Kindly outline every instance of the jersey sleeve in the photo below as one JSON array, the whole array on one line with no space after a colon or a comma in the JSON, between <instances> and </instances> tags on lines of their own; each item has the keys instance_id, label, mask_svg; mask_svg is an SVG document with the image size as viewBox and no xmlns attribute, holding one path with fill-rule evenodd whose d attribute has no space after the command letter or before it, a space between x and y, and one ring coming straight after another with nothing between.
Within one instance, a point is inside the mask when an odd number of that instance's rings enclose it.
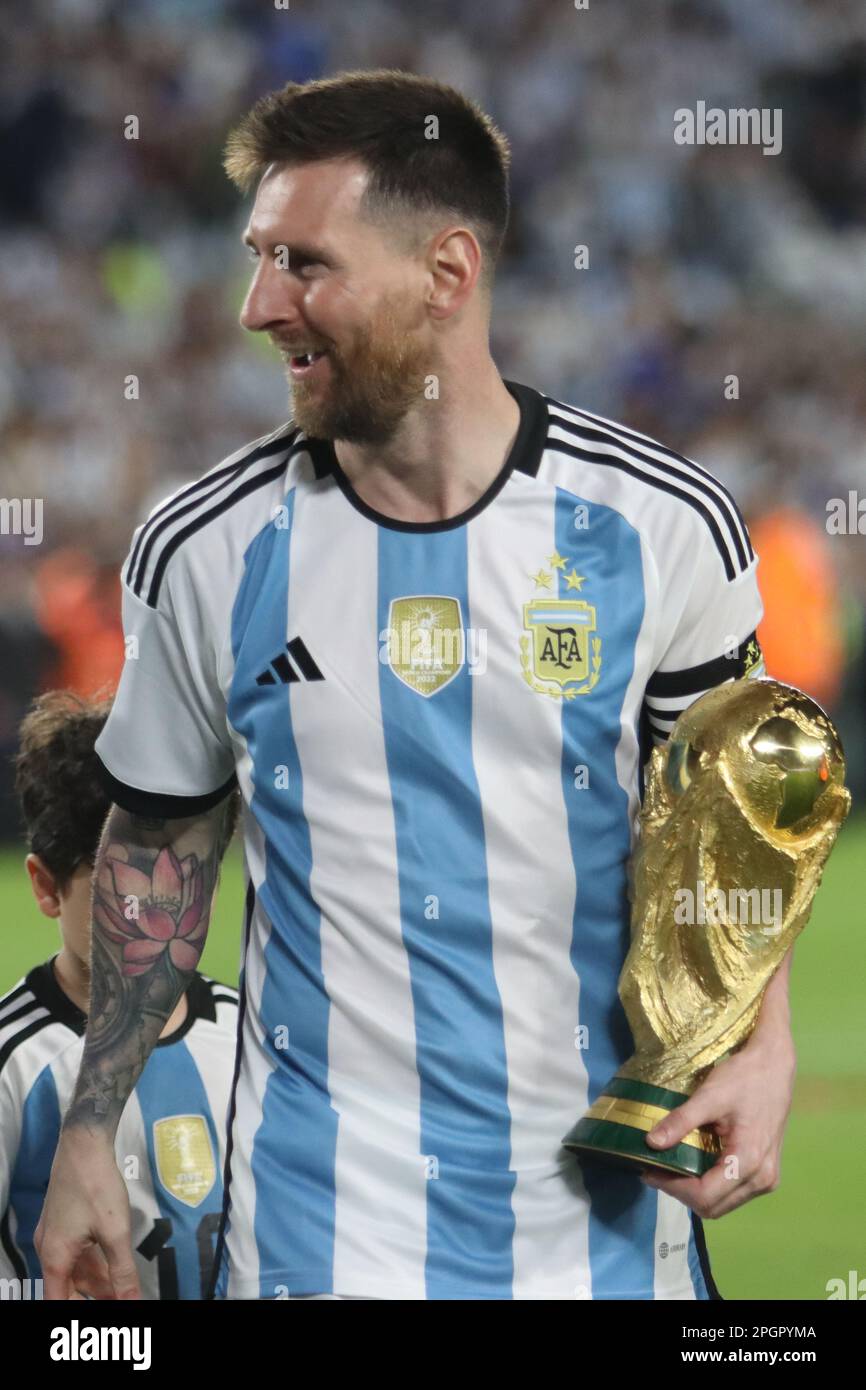
<instances>
[{"instance_id":1,"label":"jersey sleeve","mask_svg":"<svg viewBox=\"0 0 866 1390\"><path fill-rule=\"evenodd\" d=\"M693 547L688 565L684 564L671 586L682 596L674 606L677 614L672 630L666 635L667 645L645 690L645 708L654 744L665 742L679 714L708 690L734 679L764 675L764 665L756 630L764 613L756 576L758 560L753 557L746 570L729 579L715 547L706 544Z\"/></svg>"},{"instance_id":2,"label":"jersey sleeve","mask_svg":"<svg viewBox=\"0 0 866 1390\"><path fill-rule=\"evenodd\" d=\"M104 784L113 802L136 814L175 818L199 814L218 804L235 786L234 755L226 720L225 699L218 680L218 639L180 552L168 569L153 606L122 580L123 625L126 655L119 685L106 723L95 745Z\"/></svg>"}]
</instances>

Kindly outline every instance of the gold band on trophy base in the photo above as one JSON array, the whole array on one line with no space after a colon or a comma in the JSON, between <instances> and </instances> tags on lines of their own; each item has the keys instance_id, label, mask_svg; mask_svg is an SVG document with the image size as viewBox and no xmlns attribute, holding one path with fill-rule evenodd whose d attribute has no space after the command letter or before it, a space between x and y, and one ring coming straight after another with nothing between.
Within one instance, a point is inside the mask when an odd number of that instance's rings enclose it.
<instances>
[{"instance_id":1,"label":"gold band on trophy base","mask_svg":"<svg viewBox=\"0 0 866 1390\"><path fill-rule=\"evenodd\" d=\"M632 1167L635 1163L700 1176L715 1164L722 1151L721 1141L713 1132L703 1129L691 1130L678 1145L666 1150L650 1149L645 1140L645 1135L688 1098L685 1094L617 1075L562 1141L567 1149Z\"/></svg>"},{"instance_id":2,"label":"gold band on trophy base","mask_svg":"<svg viewBox=\"0 0 866 1390\"><path fill-rule=\"evenodd\" d=\"M644 1135L691 1096L713 1067L747 1041L757 1020L766 986L807 921L823 869L850 805L840 738L826 713L805 693L767 678L748 678L722 685L697 700L678 717L667 743L655 749L648 764L639 838L631 863L631 944L619 978L619 993L636 1048L562 1142L566 1148L613 1163L701 1175L725 1152L713 1129L695 1129L670 1150L650 1149Z\"/></svg>"}]
</instances>

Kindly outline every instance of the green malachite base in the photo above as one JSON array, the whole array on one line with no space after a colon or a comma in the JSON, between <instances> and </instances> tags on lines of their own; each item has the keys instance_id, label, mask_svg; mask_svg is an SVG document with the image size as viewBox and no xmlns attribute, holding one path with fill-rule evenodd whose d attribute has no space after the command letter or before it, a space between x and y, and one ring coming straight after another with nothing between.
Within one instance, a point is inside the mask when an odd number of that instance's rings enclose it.
<instances>
[{"instance_id":1,"label":"green malachite base","mask_svg":"<svg viewBox=\"0 0 866 1390\"><path fill-rule=\"evenodd\" d=\"M667 1150L652 1149L645 1141L645 1134L668 1114L688 1099L688 1095L616 1075L586 1113L561 1141L565 1147L587 1157L594 1157L618 1166L659 1168L678 1173L700 1176L716 1163L722 1150L718 1137L708 1130L692 1131L682 1142Z\"/></svg>"}]
</instances>

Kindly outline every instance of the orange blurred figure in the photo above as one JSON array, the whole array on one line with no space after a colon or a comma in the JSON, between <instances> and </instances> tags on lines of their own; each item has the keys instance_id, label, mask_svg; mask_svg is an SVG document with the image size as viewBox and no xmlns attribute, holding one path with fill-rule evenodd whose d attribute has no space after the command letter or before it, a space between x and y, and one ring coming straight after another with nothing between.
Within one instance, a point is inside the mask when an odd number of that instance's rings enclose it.
<instances>
[{"instance_id":1,"label":"orange blurred figure","mask_svg":"<svg viewBox=\"0 0 866 1390\"><path fill-rule=\"evenodd\" d=\"M778 507L752 520L749 529L759 561L757 576L766 615L757 631L769 676L803 689L821 704L832 710L839 694L844 671L844 646L839 585L826 534L818 523L803 512L793 507Z\"/></svg>"},{"instance_id":2,"label":"orange blurred figure","mask_svg":"<svg viewBox=\"0 0 866 1390\"><path fill-rule=\"evenodd\" d=\"M124 658L120 585L116 566L101 566L85 551L72 547L64 547L43 559L36 576L36 614L41 627L57 646L59 655L46 687L70 689L82 696L90 696L102 689L113 691L118 682Z\"/></svg>"}]
</instances>

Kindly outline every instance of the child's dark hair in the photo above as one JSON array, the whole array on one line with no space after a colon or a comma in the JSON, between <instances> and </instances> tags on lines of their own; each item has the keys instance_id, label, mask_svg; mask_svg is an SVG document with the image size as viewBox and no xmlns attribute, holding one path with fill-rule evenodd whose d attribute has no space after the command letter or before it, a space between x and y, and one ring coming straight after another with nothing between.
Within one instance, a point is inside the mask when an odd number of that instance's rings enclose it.
<instances>
[{"instance_id":1,"label":"child's dark hair","mask_svg":"<svg viewBox=\"0 0 866 1390\"><path fill-rule=\"evenodd\" d=\"M57 880L60 891L65 891L76 868L83 863L93 864L111 802L100 780L95 744L110 712L113 696L100 693L88 699L67 690L55 690L36 697L20 726L20 746L15 762L15 782L29 850L38 855ZM218 857L225 852L237 823L238 797L236 790L231 796Z\"/></svg>"}]
</instances>

